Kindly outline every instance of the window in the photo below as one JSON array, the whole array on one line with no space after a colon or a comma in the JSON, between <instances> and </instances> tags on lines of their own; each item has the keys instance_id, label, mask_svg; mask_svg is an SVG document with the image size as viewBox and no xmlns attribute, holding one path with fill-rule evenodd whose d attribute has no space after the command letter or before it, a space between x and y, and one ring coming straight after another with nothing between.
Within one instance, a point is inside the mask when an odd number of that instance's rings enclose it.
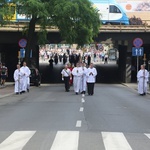
<instances>
[{"instance_id":1,"label":"window","mask_svg":"<svg viewBox=\"0 0 150 150\"><path fill-rule=\"evenodd\" d=\"M113 5L111 5L109 6L110 10L110 13L121 13L120 9Z\"/></svg>"},{"instance_id":2,"label":"window","mask_svg":"<svg viewBox=\"0 0 150 150\"><path fill-rule=\"evenodd\" d=\"M10 8L11 14L15 14L15 6L10 6Z\"/></svg>"}]
</instances>

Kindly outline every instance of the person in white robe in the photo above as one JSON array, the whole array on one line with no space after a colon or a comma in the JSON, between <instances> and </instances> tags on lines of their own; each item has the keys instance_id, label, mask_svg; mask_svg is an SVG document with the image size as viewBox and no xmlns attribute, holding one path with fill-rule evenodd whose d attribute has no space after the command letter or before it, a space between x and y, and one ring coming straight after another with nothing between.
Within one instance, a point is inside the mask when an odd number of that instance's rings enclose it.
<instances>
[{"instance_id":1,"label":"person in white robe","mask_svg":"<svg viewBox=\"0 0 150 150\"><path fill-rule=\"evenodd\" d=\"M141 69L138 71L137 75L138 89L138 93L141 95L146 95L147 91L147 86L148 88L147 84L148 86L149 76L149 72L145 69L145 65L141 65Z\"/></svg>"},{"instance_id":2,"label":"person in white robe","mask_svg":"<svg viewBox=\"0 0 150 150\"><path fill-rule=\"evenodd\" d=\"M14 72L14 75L13 75L15 83L14 90L15 93L17 94L21 94L22 89L22 85L23 81L22 83L23 72L21 72L20 66L21 65L17 64L17 68Z\"/></svg>"},{"instance_id":3,"label":"person in white robe","mask_svg":"<svg viewBox=\"0 0 150 150\"><path fill-rule=\"evenodd\" d=\"M74 67L72 71L73 79L73 83L74 91L76 94L77 96L79 94L80 90L81 78L83 74L83 70L81 68L79 62L78 64L77 62L76 67Z\"/></svg>"},{"instance_id":4,"label":"person in white robe","mask_svg":"<svg viewBox=\"0 0 150 150\"><path fill-rule=\"evenodd\" d=\"M87 79L86 75L87 71L86 65L87 64L83 63L81 65L82 72L83 70L83 76L82 74L81 79L80 90L81 94L85 94L87 86L86 79Z\"/></svg>"},{"instance_id":5,"label":"person in white robe","mask_svg":"<svg viewBox=\"0 0 150 150\"><path fill-rule=\"evenodd\" d=\"M22 93L26 92L27 90L29 93L30 80L30 76L31 72L29 68L27 67L26 62L23 62L23 67L22 65L21 70L23 73L23 80L22 89Z\"/></svg>"},{"instance_id":6,"label":"person in white robe","mask_svg":"<svg viewBox=\"0 0 150 150\"><path fill-rule=\"evenodd\" d=\"M87 78L87 89L88 95L93 95L94 93L94 85L96 81L97 71L95 67L94 68L93 64L92 62L87 70L86 76Z\"/></svg>"}]
</instances>

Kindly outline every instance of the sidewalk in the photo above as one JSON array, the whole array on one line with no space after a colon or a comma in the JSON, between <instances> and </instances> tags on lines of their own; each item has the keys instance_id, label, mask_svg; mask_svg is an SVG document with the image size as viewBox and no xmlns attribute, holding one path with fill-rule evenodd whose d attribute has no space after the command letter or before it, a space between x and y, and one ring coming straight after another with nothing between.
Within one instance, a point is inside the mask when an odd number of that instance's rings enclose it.
<instances>
[{"instance_id":1,"label":"sidewalk","mask_svg":"<svg viewBox=\"0 0 150 150\"><path fill-rule=\"evenodd\" d=\"M122 85L126 86L132 89L137 90L137 83L122 83Z\"/></svg>"},{"instance_id":2,"label":"sidewalk","mask_svg":"<svg viewBox=\"0 0 150 150\"><path fill-rule=\"evenodd\" d=\"M0 98L1 98L12 95L13 93L14 95L14 82L7 82L6 81L5 86L0 86Z\"/></svg>"}]
</instances>

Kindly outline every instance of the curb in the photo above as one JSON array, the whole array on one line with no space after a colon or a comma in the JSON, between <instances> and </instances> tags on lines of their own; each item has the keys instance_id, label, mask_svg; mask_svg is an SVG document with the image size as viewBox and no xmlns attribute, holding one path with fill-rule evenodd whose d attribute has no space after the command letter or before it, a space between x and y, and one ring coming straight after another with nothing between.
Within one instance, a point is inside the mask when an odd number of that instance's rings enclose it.
<instances>
[{"instance_id":1,"label":"curb","mask_svg":"<svg viewBox=\"0 0 150 150\"><path fill-rule=\"evenodd\" d=\"M14 86L14 83L10 84L6 84L5 86L0 86L0 89L6 88L10 86Z\"/></svg>"}]
</instances>

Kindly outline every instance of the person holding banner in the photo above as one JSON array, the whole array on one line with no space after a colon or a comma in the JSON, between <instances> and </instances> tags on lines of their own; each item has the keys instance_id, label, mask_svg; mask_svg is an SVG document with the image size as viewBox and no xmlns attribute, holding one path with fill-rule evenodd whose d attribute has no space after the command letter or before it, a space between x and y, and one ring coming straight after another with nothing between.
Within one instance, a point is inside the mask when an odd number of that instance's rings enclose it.
<instances>
[{"instance_id":1,"label":"person holding banner","mask_svg":"<svg viewBox=\"0 0 150 150\"><path fill-rule=\"evenodd\" d=\"M145 65L141 65L141 69L138 71L137 75L138 89L138 93L143 96L144 95L146 95L147 91L148 80L149 76L149 72L145 69Z\"/></svg>"}]
</instances>

